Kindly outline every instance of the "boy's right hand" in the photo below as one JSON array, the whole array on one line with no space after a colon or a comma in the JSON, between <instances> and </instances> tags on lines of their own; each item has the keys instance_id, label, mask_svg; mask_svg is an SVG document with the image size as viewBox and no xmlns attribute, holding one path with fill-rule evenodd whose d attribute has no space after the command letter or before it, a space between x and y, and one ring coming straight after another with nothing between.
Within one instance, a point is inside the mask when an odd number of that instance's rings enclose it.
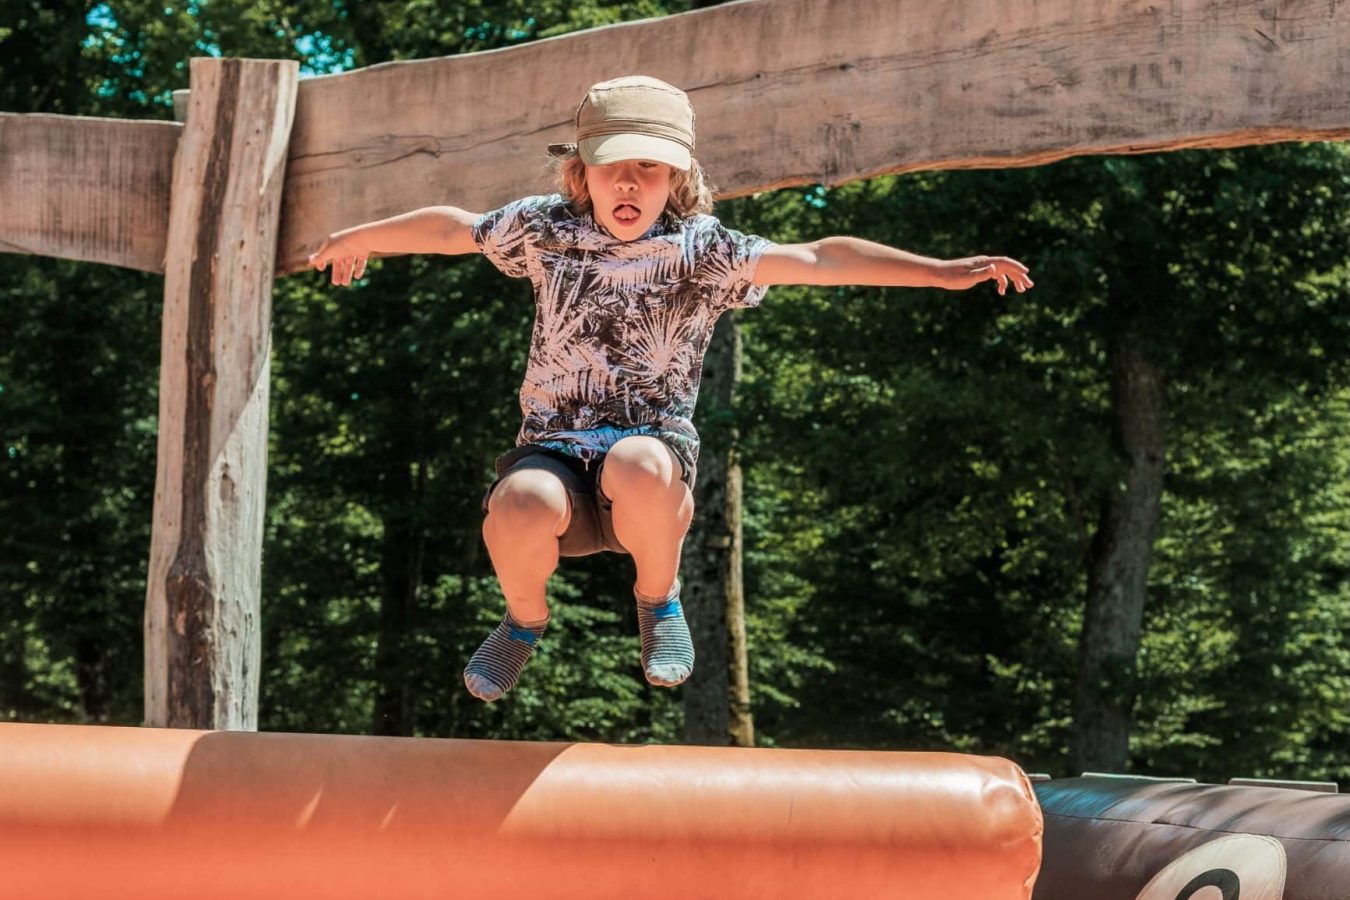
<instances>
[{"instance_id":1,"label":"boy's right hand","mask_svg":"<svg viewBox=\"0 0 1350 900\"><path fill-rule=\"evenodd\" d=\"M309 263L321 272L332 262L332 284L337 285L350 285L353 279L361 279L370 253L350 235L330 234L309 258Z\"/></svg>"}]
</instances>

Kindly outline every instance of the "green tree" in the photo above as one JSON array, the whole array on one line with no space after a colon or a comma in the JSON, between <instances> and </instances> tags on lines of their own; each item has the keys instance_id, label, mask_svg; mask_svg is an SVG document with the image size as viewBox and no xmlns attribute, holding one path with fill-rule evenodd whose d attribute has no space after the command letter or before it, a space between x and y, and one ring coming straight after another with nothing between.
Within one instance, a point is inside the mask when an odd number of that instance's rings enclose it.
<instances>
[{"instance_id":1,"label":"green tree","mask_svg":"<svg viewBox=\"0 0 1350 900\"><path fill-rule=\"evenodd\" d=\"M1078 683L1127 722L1131 767L1217 779L1236 773L1350 781L1344 758L1350 692L1347 511L1347 177L1345 147L1327 143L1067 161L1031 169L929 173L761 194L719 206L728 224L787 243L842 232L944 258L999 252L1029 263L1038 285L1029 295L929 290L777 288L743 317L746 373L736 414L746 472L746 576L756 737L764 745L950 749L1009 755L1030 768L1065 770ZM677 739L679 698L640 681L627 560L605 555L566 562L549 589L560 601L548 642L508 704L482 705L463 694L458 670L502 608L480 537L482 493L519 423L516 396L533 312L528 291L477 259L418 256L375 260L361 285L339 290L315 272L278 281L274 301L274 382L264 563L264 729L627 741ZM141 617L153 490L162 278L141 273L5 254L0 262L0 582L0 714L12 718L135 723L141 711ZM187 87L187 59L202 54L300 59L303 74L491 48L686 7L679 4L250 4L7 5L0 12L0 109L168 120L173 90ZM1166 417L1137 648L1080 680L1080 638L1114 504L1131 503L1117 372L1122 359L1156 372Z\"/></svg>"},{"instance_id":2,"label":"green tree","mask_svg":"<svg viewBox=\"0 0 1350 900\"><path fill-rule=\"evenodd\" d=\"M1252 410L1309 398L1283 425L1331 434L1343 423L1329 403L1346 388L1345 193L1345 147L1279 145L1220 153L1189 152L1134 158L1076 159L1030 170L925 174L750 200L745 220L763 233L794 239L849 232L940 257L999 252L1027 261L1039 285L1026 296L930 291L773 289L759 317L747 319L751 365L744 417L752 493L796 482L778 501L809 525L797 540L818 549L791 564L808 602L788 634L834 662L835 676L804 685L801 711L762 710L765 728L794 741L970 748L1005 753L1043 768L1064 766L1086 596L1128 459L1119 442L1120 392L1111 385L1115 356L1124 346L1160 371L1170 407L1166 452L1216 428L1236 430ZM1322 519L1311 545L1267 506L1249 522L1254 547L1320 547L1303 565L1319 573L1284 602L1304 611L1277 633L1319 655L1289 689L1303 699L1292 717L1343 734L1345 618L1345 545ZM1339 462L1311 452L1305 468L1279 468L1287 494L1322 498L1309 509L1335 509ZM1127 710L1132 716L1140 679L1133 654L1120 666ZM1254 753L1273 754L1299 737L1271 727ZM1144 721L1135 759L1153 765L1172 757L1146 755L1156 724ZM1283 587L1269 565L1245 589L1268 593ZM1148 589L1161 596L1172 588L1153 571ZM1230 466L1231 451L1216 445L1215 466ZM1171 523L1172 494L1162 493L1163 524ZM1180 536L1163 531L1160 542L1174 548ZM1314 631L1298 642L1295 620ZM1208 721L1184 725L1192 738ZM1218 605L1238 599L1216 591Z\"/></svg>"}]
</instances>

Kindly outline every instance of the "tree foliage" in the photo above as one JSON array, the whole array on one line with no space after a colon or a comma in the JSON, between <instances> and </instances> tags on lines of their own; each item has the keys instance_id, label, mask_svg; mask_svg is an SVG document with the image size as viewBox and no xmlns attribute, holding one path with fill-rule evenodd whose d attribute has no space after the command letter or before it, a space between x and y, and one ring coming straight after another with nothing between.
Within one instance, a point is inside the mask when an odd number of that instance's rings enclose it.
<instances>
[{"instance_id":1,"label":"tree foliage","mask_svg":"<svg viewBox=\"0 0 1350 900\"><path fill-rule=\"evenodd\" d=\"M1002 298L992 289L772 288L761 308L743 314L746 371L738 414L746 475L746 581L757 738L782 746L929 748L1009 755L1028 768L1063 772L1090 546L1122 464L1112 441L1107 346L1126 313L1149 327L1131 335L1166 374L1169 411L1165 495L1149 578L1130 764L1141 771L1219 779L1238 774L1350 780L1350 496L1350 272L1350 168L1344 145L1287 145L1072 160L1026 169L923 173L760 194L718 206L728 224L784 243L848 233L934 257L1005 254L1030 265L1036 288ZM673 741L680 731L677 697L641 681L628 559L608 554L565 562L549 586L556 617L541 651L508 701L484 706L465 694L458 673L503 607L481 539L481 496L520 422L516 400L533 312L527 285L504 279L481 259L422 256L373 260L363 282L343 290L311 272L277 282L263 598L262 728L363 734L390 708L402 733L442 736L625 741ZM162 278L118 269L4 254L0 259L0 716L19 720L139 722L141 617L153 495ZM304 73L486 49L687 8L680 3L227 3L8 4L0 15L0 109L165 120L194 54L300 59Z\"/></svg>"}]
</instances>

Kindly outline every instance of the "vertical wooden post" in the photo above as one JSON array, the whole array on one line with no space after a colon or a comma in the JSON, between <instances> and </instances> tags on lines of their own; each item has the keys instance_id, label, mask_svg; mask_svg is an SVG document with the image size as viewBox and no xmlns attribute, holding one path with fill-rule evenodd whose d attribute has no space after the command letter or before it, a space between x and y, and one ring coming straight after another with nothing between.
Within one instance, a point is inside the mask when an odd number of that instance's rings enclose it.
<instances>
[{"instance_id":1,"label":"vertical wooden post","mask_svg":"<svg viewBox=\"0 0 1350 900\"><path fill-rule=\"evenodd\" d=\"M260 593L268 421L271 297L282 192L298 82L297 61L193 58L187 119L174 162L165 274L156 491L145 617L145 725L242 730L256 729L260 654Z\"/></svg>"},{"instance_id":2,"label":"vertical wooden post","mask_svg":"<svg viewBox=\"0 0 1350 900\"><path fill-rule=\"evenodd\" d=\"M732 746L755 747L748 667L748 650L743 572L743 539L742 516L743 483L738 436L736 436L728 453L726 522L731 535L731 545L726 571L726 582L724 590L726 626L728 645L728 697L729 719L728 731ZM735 382L740 383L740 341L737 327L735 355Z\"/></svg>"},{"instance_id":3,"label":"vertical wooden post","mask_svg":"<svg viewBox=\"0 0 1350 900\"><path fill-rule=\"evenodd\" d=\"M750 705L742 575L741 474L734 416L734 398L741 371L741 341L734 313L727 313L719 319L704 361L700 394L699 429L702 441L696 489L698 507L683 550L681 565L682 599L687 610L696 658L694 670L684 689L685 742L694 744L754 746Z\"/></svg>"},{"instance_id":4,"label":"vertical wooden post","mask_svg":"<svg viewBox=\"0 0 1350 900\"><path fill-rule=\"evenodd\" d=\"M754 747L754 731L750 697L743 571L743 540L742 517L743 481L740 460L739 432L733 421L727 454L725 526L731 540L725 571L723 594L729 657L727 666L729 719L728 732L733 746ZM728 404L734 414L737 407L735 398L742 374L742 345L739 324L735 318L728 316L731 320L727 368L730 381Z\"/></svg>"}]
</instances>

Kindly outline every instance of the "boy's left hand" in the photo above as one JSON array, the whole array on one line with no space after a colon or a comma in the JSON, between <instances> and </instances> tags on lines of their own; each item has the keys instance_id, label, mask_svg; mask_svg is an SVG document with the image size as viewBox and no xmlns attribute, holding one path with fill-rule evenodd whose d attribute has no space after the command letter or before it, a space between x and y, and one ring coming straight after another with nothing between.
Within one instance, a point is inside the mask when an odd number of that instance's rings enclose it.
<instances>
[{"instance_id":1,"label":"boy's left hand","mask_svg":"<svg viewBox=\"0 0 1350 900\"><path fill-rule=\"evenodd\" d=\"M1019 292L1024 292L1035 284L1029 277L1027 267L1014 259L1003 257L976 256L962 259L948 261L944 287L955 290L967 289L983 281L993 279L998 282L998 293L1003 296L1010 280Z\"/></svg>"}]
</instances>

